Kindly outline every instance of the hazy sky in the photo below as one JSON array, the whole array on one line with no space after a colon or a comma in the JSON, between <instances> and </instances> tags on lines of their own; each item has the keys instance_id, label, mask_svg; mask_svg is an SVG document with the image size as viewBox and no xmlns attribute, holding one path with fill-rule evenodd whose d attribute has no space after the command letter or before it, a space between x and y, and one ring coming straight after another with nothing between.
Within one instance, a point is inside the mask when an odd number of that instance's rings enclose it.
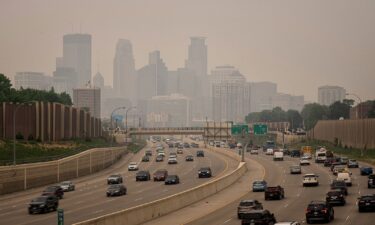
<instances>
[{"instance_id":1,"label":"hazy sky","mask_svg":"<svg viewBox=\"0 0 375 225\"><path fill-rule=\"evenodd\" d=\"M62 38L64 34L75 32L88 33L92 35L92 70L94 75L99 67L107 84L112 84L114 51L117 40L123 38L131 40L137 69L146 64L149 52L158 49L170 70L184 66L190 36L207 36L209 72L217 65L230 64L236 67L247 77L248 81L271 81L277 83L279 92L305 96L306 100L317 101L317 87L326 84L343 86L349 92L356 93L364 99L375 99L375 1L371 0L350 1L338 0L277 0L273 1L227 0L147 0L108 0L104 1L92 0L0 0L0 71L12 78L17 71L30 71L43 72L51 76L55 68L55 58L62 55Z\"/></svg>"}]
</instances>

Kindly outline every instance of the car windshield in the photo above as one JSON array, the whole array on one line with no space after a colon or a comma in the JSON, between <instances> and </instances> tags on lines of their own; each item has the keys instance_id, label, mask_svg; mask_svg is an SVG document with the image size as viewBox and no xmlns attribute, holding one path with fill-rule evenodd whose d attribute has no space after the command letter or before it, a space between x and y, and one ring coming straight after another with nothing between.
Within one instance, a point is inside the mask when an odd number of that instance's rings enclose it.
<instances>
[{"instance_id":1,"label":"car windshield","mask_svg":"<svg viewBox=\"0 0 375 225\"><path fill-rule=\"evenodd\" d=\"M315 175L305 175L304 178L315 178L317 176Z\"/></svg>"},{"instance_id":2,"label":"car windshield","mask_svg":"<svg viewBox=\"0 0 375 225\"><path fill-rule=\"evenodd\" d=\"M328 196L334 196L342 194L341 193L341 191L339 190L335 190L328 192Z\"/></svg>"},{"instance_id":3,"label":"car windshield","mask_svg":"<svg viewBox=\"0 0 375 225\"><path fill-rule=\"evenodd\" d=\"M111 185L111 187L110 185L108 189L111 190L116 190L120 189L120 186L118 185Z\"/></svg>"},{"instance_id":4,"label":"car windshield","mask_svg":"<svg viewBox=\"0 0 375 225\"><path fill-rule=\"evenodd\" d=\"M300 166L291 166L291 169L300 169Z\"/></svg>"},{"instance_id":5,"label":"car windshield","mask_svg":"<svg viewBox=\"0 0 375 225\"><path fill-rule=\"evenodd\" d=\"M307 207L310 209L315 209L315 208L319 210L324 208L326 206L323 204L311 204Z\"/></svg>"},{"instance_id":6,"label":"car windshield","mask_svg":"<svg viewBox=\"0 0 375 225\"><path fill-rule=\"evenodd\" d=\"M264 182L262 181L256 181L252 184L257 185L264 185Z\"/></svg>"},{"instance_id":7,"label":"car windshield","mask_svg":"<svg viewBox=\"0 0 375 225\"><path fill-rule=\"evenodd\" d=\"M50 186L52 187L48 187L44 190L47 191L51 191L52 192L56 190L56 187Z\"/></svg>"},{"instance_id":8,"label":"car windshield","mask_svg":"<svg viewBox=\"0 0 375 225\"><path fill-rule=\"evenodd\" d=\"M108 178L114 178L112 179L119 178L119 175L112 175Z\"/></svg>"},{"instance_id":9,"label":"car windshield","mask_svg":"<svg viewBox=\"0 0 375 225\"><path fill-rule=\"evenodd\" d=\"M138 164L135 162L131 162L130 165L133 165L131 166L136 165Z\"/></svg>"},{"instance_id":10,"label":"car windshield","mask_svg":"<svg viewBox=\"0 0 375 225\"><path fill-rule=\"evenodd\" d=\"M255 205L254 201L242 201L241 203L240 201L240 206L254 206Z\"/></svg>"},{"instance_id":11,"label":"car windshield","mask_svg":"<svg viewBox=\"0 0 375 225\"><path fill-rule=\"evenodd\" d=\"M61 185L70 185L72 183L69 181L64 181L66 182L62 182Z\"/></svg>"},{"instance_id":12,"label":"car windshield","mask_svg":"<svg viewBox=\"0 0 375 225\"><path fill-rule=\"evenodd\" d=\"M39 197L34 199L33 198L32 202L45 202L46 200L46 198L44 197Z\"/></svg>"}]
</instances>

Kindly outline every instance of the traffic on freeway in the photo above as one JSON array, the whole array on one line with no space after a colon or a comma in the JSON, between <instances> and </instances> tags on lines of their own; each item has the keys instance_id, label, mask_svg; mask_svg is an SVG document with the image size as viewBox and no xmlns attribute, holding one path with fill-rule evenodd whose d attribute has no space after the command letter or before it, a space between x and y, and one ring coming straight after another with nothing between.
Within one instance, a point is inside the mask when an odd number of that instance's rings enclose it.
<instances>
[{"instance_id":1,"label":"traffic on freeway","mask_svg":"<svg viewBox=\"0 0 375 225\"><path fill-rule=\"evenodd\" d=\"M210 152L189 143L181 143L172 147L166 142L151 140L146 147L135 155L128 154L116 164L107 169L92 175L40 188L33 189L6 195L0 197L0 224L56 224L56 208L64 209L64 218L66 225L146 203L186 190L224 175L237 168L239 162L222 155ZM164 176L158 176L160 171L165 171ZM207 167L211 174L207 175ZM146 156L148 160L143 160Z\"/></svg>"}]
</instances>

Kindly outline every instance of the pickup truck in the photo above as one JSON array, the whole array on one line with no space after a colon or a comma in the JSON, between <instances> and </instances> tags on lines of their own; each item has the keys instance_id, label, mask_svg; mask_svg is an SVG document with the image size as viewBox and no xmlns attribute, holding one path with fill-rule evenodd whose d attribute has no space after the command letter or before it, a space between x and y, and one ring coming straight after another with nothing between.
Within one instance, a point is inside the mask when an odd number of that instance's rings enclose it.
<instances>
[{"instance_id":1,"label":"pickup truck","mask_svg":"<svg viewBox=\"0 0 375 225\"><path fill-rule=\"evenodd\" d=\"M241 201L237 209L237 211L238 219L242 219L243 215L248 213L252 211L253 210L258 210L263 209L262 203L256 200L241 200Z\"/></svg>"},{"instance_id":2,"label":"pickup truck","mask_svg":"<svg viewBox=\"0 0 375 225\"><path fill-rule=\"evenodd\" d=\"M276 199L280 200L285 197L284 190L285 189L278 185L279 186L268 187L266 188L265 193L265 200Z\"/></svg>"}]
</instances>

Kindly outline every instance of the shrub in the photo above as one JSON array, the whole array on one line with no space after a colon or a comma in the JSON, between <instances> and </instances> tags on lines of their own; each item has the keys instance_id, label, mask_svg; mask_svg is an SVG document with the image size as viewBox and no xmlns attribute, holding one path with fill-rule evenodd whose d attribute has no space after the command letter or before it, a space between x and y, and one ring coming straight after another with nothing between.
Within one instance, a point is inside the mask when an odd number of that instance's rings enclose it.
<instances>
[{"instance_id":1,"label":"shrub","mask_svg":"<svg viewBox=\"0 0 375 225\"><path fill-rule=\"evenodd\" d=\"M19 140L23 140L24 138L23 134L20 132L19 131L16 135L16 139Z\"/></svg>"}]
</instances>

